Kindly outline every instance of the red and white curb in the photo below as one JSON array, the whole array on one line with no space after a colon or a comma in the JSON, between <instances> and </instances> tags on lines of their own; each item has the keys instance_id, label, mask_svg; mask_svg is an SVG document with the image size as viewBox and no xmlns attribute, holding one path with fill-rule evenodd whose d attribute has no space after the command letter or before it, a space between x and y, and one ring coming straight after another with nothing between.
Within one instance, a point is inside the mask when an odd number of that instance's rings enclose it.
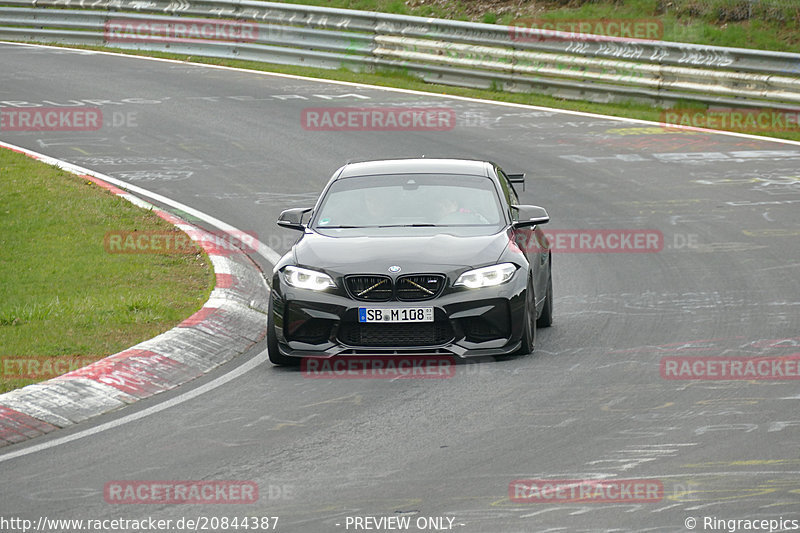
<instances>
[{"instance_id":1,"label":"red and white curb","mask_svg":"<svg viewBox=\"0 0 800 533\"><path fill-rule=\"evenodd\" d=\"M222 249L215 243L218 239L197 226L192 225L97 177L75 171L65 164L63 168L84 178L139 206L149 209L185 232L206 251L212 263L216 278L216 285L209 299L201 309L173 329L121 352L55 378L0 395L0 447L23 441L119 408L136 401L173 388L196 378L243 353L265 337L268 288L260 270L246 254L232 246ZM7 148L51 164L53 159L1 142L0 148Z\"/></svg>"}]
</instances>

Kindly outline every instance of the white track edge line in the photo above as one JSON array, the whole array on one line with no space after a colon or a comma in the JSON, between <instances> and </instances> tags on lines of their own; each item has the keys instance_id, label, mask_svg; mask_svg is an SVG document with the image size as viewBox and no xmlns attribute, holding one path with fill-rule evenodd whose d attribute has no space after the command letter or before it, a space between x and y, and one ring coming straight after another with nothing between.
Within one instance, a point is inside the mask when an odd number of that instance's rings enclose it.
<instances>
[{"instance_id":1,"label":"white track edge line","mask_svg":"<svg viewBox=\"0 0 800 533\"><path fill-rule=\"evenodd\" d=\"M142 410L79 432L25 448L5 454L0 455L0 463L19 457L31 454L103 432L146 417L185 402L221 386L255 368L267 360L266 349L250 360L227 373L203 385L175 397Z\"/></svg>"},{"instance_id":2,"label":"white track edge line","mask_svg":"<svg viewBox=\"0 0 800 533\"><path fill-rule=\"evenodd\" d=\"M113 428L186 401L220 386L250 370L266 360L266 351L263 351L248 362L204 385L171 399L144 410L107 423L41 444L4 454L0 454L0 463L9 460L63 444ZM66 171L93 176L130 191L150 197L194 216L227 232L239 232L240 230L211 216L178 202L136 186L132 186L112 177L18 146L0 140L0 146L29 156L44 163L54 165ZM273 261L265 252L270 253L279 259L277 252L255 239L258 244L258 253L273 264L278 260Z\"/></svg>"}]
</instances>

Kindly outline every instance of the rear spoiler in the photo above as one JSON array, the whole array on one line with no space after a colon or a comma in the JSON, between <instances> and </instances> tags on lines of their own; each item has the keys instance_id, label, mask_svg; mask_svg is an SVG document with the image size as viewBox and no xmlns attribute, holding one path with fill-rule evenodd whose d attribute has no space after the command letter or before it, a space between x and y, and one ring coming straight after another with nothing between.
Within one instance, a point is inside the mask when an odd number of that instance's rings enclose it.
<instances>
[{"instance_id":1,"label":"rear spoiler","mask_svg":"<svg viewBox=\"0 0 800 533\"><path fill-rule=\"evenodd\" d=\"M518 183L522 184L522 190L525 191L525 179L526 173L518 173L514 174L508 173L507 176L512 184L516 184Z\"/></svg>"}]
</instances>

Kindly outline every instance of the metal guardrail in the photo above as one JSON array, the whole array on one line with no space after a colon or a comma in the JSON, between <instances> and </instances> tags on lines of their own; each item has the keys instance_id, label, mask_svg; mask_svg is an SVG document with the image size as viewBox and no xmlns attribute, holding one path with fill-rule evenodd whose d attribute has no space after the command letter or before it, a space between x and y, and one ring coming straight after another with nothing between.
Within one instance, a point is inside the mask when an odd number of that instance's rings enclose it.
<instances>
[{"instance_id":1,"label":"metal guardrail","mask_svg":"<svg viewBox=\"0 0 800 533\"><path fill-rule=\"evenodd\" d=\"M698 45L659 41L627 40L514 27L310 6L243 0L4 0L0 10L0 39L94 45L327 68L347 68L355 70L401 69L431 82L480 88L493 87L511 91L534 91L559 97L600 101L654 101L667 104L685 100L724 105L793 108L800 102L800 54ZM109 22L174 24L189 18L215 19L253 24L252 38L237 41L198 38L151 41L136 40L124 32L109 32Z\"/></svg>"}]
</instances>

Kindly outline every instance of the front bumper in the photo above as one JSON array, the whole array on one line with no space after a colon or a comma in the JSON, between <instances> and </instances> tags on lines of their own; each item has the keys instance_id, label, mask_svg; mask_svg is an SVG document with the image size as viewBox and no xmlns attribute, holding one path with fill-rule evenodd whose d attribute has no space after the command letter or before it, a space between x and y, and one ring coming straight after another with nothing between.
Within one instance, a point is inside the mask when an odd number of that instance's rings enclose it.
<instances>
[{"instance_id":1,"label":"front bumper","mask_svg":"<svg viewBox=\"0 0 800 533\"><path fill-rule=\"evenodd\" d=\"M515 352L520 347L524 316L524 305L527 287L525 272L519 270L510 281L502 285L475 289L453 289L449 287L437 298L420 302L391 301L378 303L358 301L346 295L329 292L299 289L288 286L278 275L273 278L271 322L274 326L280 352L285 356L323 358L364 354L454 355L462 358L505 355ZM399 308L434 307L434 322L390 324L386 323L366 324L358 322L358 307Z\"/></svg>"}]
</instances>

